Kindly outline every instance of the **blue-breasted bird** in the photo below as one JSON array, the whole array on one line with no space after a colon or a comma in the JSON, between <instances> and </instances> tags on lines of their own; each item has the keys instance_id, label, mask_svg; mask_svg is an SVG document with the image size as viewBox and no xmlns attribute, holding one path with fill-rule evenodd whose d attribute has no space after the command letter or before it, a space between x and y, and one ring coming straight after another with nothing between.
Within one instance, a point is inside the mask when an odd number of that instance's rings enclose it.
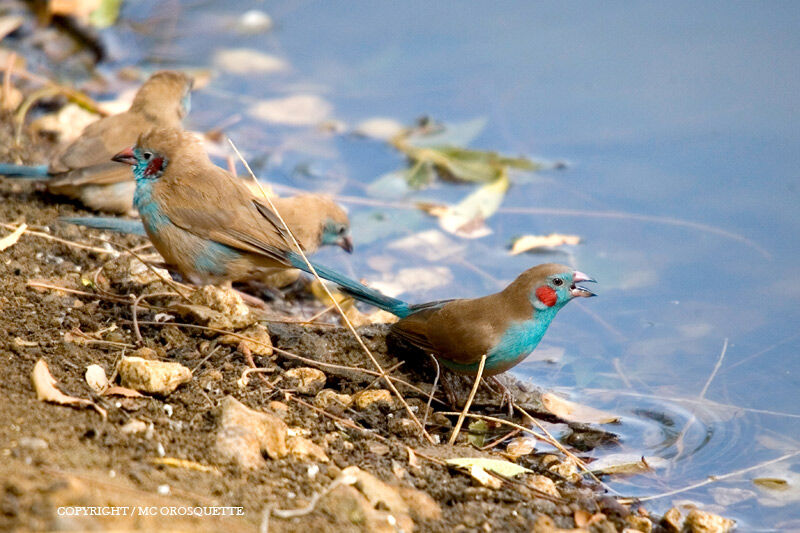
<instances>
[{"instance_id":1,"label":"blue-breasted bird","mask_svg":"<svg viewBox=\"0 0 800 533\"><path fill-rule=\"evenodd\" d=\"M476 375L483 354L487 355L483 375L490 377L505 371L519 363L536 348L558 311L574 298L596 296L593 292L576 284L596 281L585 274L564 265L549 263L529 268L501 291L481 298L445 300L413 305L385 295L326 267L313 264L320 276L339 285L344 291L359 300L389 312L402 319L391 325L390 330L413 345L434 356L444 366L458 373ZM301 258L294 254L289 256L289 262L302 270L309 271Z\"/></svg>"},{"instance_id":2,"label":"blue-breasted bird","mask_svg":"<svg viewBox=\"0 0 800 533\"><path fill-rule=\"evenodd\" d=\"M189 111L192 79L183 73L172 71L161 71L152 75L138 91L128 111L101 119L87 126L77 139L59 151L51 160L49 165L29 166L6 164L0 164L0 175L16 176L46 180L45 185L51 193L77 199L91 209L120 213L131 212L135 185L129 168L111 160L112 156L121 150L134 144L139 135L157 126L180 127L182 119Z\"/></svg>"},{"instance_id":3,"label":"blue-breasted bird","mask_svg":"<svg viewBox=\"0 0 800 533\"><path fill-rule=\"evenodd\" d=\"M179 272L187 280L196 284L219 283L254 279L278 270L292 268L285 256L291 252L282 225L264 199L254 196L244 182L211 162L200 140L194 134L173 128L158 128L140 136L135 146L119 152L113 160L133 166L136 186L134 205L138 211L147 235L168 266ZM344 210L329 198L318 195L300 195L290 198L274 198L273 202L305 251L312 254L321 245L337 245L349 252L353 251L348 219Z\"/></svg>"}]
</instances>

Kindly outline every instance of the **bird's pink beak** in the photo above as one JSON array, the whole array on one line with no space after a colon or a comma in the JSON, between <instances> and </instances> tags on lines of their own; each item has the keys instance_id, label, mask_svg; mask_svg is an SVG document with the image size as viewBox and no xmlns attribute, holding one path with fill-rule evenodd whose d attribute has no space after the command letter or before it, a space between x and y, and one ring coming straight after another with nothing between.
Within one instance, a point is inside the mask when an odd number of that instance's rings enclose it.
<instances>
[{"instance_id":1,"label":"bird's pink beak","mask_svg":"<svg viewBox=\"0 0 800 533\"><path fill-rule=\"evenodd\" d=\"M352 253L354 249L354 245L353 244L352 239L349 235L341 238L337 241L338 246L348 253Z\"/></svg>"},{"instance_id":2,"label":"bird's pink beak","mask_svg":"<svg viewBox=\"0 0 800 533\"><path fill-rule=\"evenodd\" d=\"M593 278L579 271L573 271L573 283L570 289L570 293L572 297L592 297L597 295L589 290L583 287L578 286L575 284L582 282L597 282Z\"/></svg>"},{"instance_id":3,"label":"bird's pink beak","mask_svg":"<svg viewBox=\"0 0 800 533\"><path fill-rule=\"evenodd\" d=\"M129 147L121 151L112 157L111 159L116 162L127 164L132 166L136 165L137 161L135 155L133 151L133 147Z\"/></svg>"}]
</instances>

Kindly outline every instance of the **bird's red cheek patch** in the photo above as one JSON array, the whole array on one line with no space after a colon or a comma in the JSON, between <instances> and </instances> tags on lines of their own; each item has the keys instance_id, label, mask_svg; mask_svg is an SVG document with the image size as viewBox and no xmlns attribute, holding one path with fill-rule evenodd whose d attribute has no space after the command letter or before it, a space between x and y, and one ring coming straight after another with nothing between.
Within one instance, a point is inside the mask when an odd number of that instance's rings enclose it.
<instances>
[{"instance_id":1,"label":"bird's red cheek patch","mask_svg":"<svg viewBox=\"0 0 800 533\"><path fill-rule=\"evenodd\" d=\"M159 157L154 157L149 163L146 168L145 173L147 175L154 175L161 171L163 164L163 158Z\"/></svg>"},{"instance_id":2,"label":"bird's red cheek patch","mask_svg":"<svg viewBox=\"0 0 800 533\"><path fill-rule=\"evenodd\" d=\"M536 289L535 294L538 300L547 307L551 307L555 305L557 301L557 295L556 291L551 288L546 286L543 286Z\"/></svg>"}]
</instances>

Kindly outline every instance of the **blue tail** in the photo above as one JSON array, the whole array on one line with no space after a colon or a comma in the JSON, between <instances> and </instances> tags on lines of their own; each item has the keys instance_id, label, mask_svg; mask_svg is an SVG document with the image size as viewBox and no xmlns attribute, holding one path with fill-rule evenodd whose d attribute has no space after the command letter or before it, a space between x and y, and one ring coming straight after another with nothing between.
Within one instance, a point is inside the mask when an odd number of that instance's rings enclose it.
<instances>
[{"instance_id":1,"label":"blue tail","mask_svg":"<svg viewBox=\"0 0 800 533\"><path fill-rule=\"evenodd\" d=\"M44 178L48 176L48 165L35 165L31 166L0 163L0 175L33 178Z\"/></svg>"},{"instance_id":2,"label":"blue tail","mask_svg":"<svg viewBox=\"0 0 800 533\"><path fill-rule=\"evenodd\" d=\"M345 293L359 300L389 312L401 318L408 316L412 312L408 303L385 295L343 275L325 266L312 262L314 268L320 277L338 284ZM309 273L309 269L302 257L294 252L288 252L286 256L288 261L294 267Z\"/></svg>"},{"instance_id":3,"label":"blue tail","mask_svg":"<svg viewBox=\"0 0 800 533\"><path fill-rule=\"evenodd\" d=\"M144 226L140 220L136 220L108 217L76 217L72 218L61 218L60 220L64 222L81 226L120 233L133 235L146 236Z\"/></svg>"}]
</instances>

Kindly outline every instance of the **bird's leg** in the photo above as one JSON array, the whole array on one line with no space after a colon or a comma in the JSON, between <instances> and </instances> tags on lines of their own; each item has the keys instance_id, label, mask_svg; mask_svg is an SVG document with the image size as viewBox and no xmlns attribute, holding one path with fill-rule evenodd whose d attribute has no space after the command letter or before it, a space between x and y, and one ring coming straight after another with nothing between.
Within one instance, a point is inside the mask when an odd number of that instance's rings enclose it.
<instances>
[{"instance_id":1,"label":"bird's leg","mask_svg":"<svg viewBox=\"0 0 800 533\"><path fill-rule=\"evenodd\" d=\"M504 405L508 404L508 412L510 417L513 417L513 412L514 408L512 395L509 389L503 384L494 376L492 376L485 379L500 389L501 396L499 408L502 410Z\"/></svg>"}]
</instances>

